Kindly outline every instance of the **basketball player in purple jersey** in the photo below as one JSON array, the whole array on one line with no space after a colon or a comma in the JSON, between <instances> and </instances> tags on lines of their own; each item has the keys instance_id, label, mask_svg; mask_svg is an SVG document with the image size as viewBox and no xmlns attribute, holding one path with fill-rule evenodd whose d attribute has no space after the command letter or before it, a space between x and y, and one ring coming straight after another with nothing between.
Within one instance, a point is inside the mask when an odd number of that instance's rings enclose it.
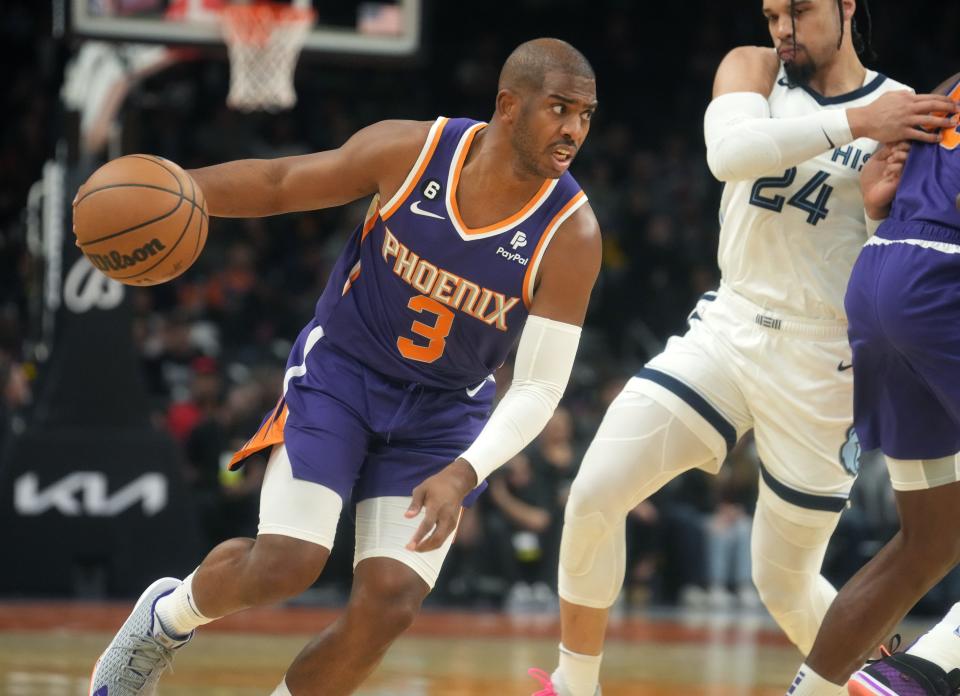
<instances>
[{"instance_id":1,"label":"basketball player in purple jersey","mask_svg":"<svg viewBox=\"0 0 960 696\"><path fill-rule=\"evenodd\" d=\"M464 503L475 497L486 476L530 442L547 422L566 386L601 256L598 222L568 168L587 135L596 105L595 75L587 60L572 46L556 39L539 39L518 46L503 66L491 123L444 117L431 123L385 121L359 131L338 150L275 160L234 162L192 171L215 217L252 217L331 207L372 195L369 212L344 249L310 320L291 351L279 404L233 461L259 450L269 451L257 539L232 539L216 547L186 580L160 579L148 588L96 666L90 688L91 696L152 694L162 671L199 625L245 608L278 602L302 592L316 580L329 556L342 506L354 504L357 534L353 590L344 614L299 653L273 694L333 696L352 693L378 664L388 647L411 623L436 579ZM494 373L518 342L513 384L490 416Z\"/></svg>"},{"instance_id":2,"label":"basketball player in purple jersey","mask_svg":"<svg viewBox=\"0 0 960 696\"><path fill-rule=\"evenodd\" d=\"M901 522L901 531L841 589L824 619L806 664L828 682L814 689L807 688L808 675L802 668L788 693L834 695L874 648L933 585L960 561L960 372L960 212L956 209L960 183L960 118L953 114L951 125L940 130L938 142L926 143L901 144L885 147L865 166L861 180L866 214L880 228L866 243L854 267L845 298L853 360L855 427L864 450L881 449L887 461ZM904 653L892 654L859 670L848 682L849 693L911 696L955 694L960 686L960 617L960 603L942 621ZM960 72L936 90L954 100L960 99Z\"/></svg>"}]
</instances>

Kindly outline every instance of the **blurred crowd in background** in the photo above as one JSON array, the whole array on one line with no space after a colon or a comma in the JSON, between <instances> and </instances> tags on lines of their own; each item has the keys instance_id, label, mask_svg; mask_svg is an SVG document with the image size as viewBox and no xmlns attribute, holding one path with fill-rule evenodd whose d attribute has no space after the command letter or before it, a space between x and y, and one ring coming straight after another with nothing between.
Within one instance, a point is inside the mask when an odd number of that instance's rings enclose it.
<instances>
[{"instance_id":1,"label":"blurred crowd in background","mask_svg":"<svg viewBox=\"0 0 960 696\"><path fill-rule=\"evenodd\" d=\"M571 169L591 200L604 234L604 261L571 385L561 407L540 437L492 478L489 492L465 516L433 601L524 610L554 606L557 554L566 492L606 406L624 382L674 334L682 331L699 294L716 287L717 210L721 189L705 165L701 123L715 69L726 50L743 43L769 44L758 0L742 3L578 3L558 0L522 0L473 16L466 34L455 3L427 3L424 46L420 59L401 65L368 65L303 56L297 75L298 106L288 113L243 115L226 109L228 66L222 57L202 58L172 67L133 89L121 114L123 151L156 153L190 168L232 159L300 154L338 146L358 128L384 118L432 119L438 115L490 118L500 64L516 43L542 34L565 37L585 53L597 69L600 107L585 146ZM237 473L225 472L225 460L253 431L277 399L289 344L308 319L344 241L367 207L362 201L339 209L256 220L213 220L206 249L195 267L174 283L133 291L134 330L155 423L180 443L183 475L191 487L207 546L235 535L255 535L262 460ZM30 413L31 381L39 368L27 350L36 267L26 250L23 211L28 190L53 152L64 122L57 95L71 43L50 39L47 3L11 0L0 15L0 39L9 49L0 138L0 443ZM719 609L759 606L750 579L749 540L757 481L756 451L747 436L717 476L692 471L637 507L628 520L628 569L624 601L633 606L673 603ZM939 4L937 23L928 22L904 2L874 7L873 45L879 57L865 62L924 91L960 68L960 47L949 27L960 26L960 3ZM870 455L826 560L826 575L839 583L851 574L898 528L882 461ZM349 586L352 528L345 514L331 566L315 590L335 597ZM933 613L953 603L960 580L947 578L920 607ZM497 384L510 383L507 364Z\"/></svg>"}]
</instances>

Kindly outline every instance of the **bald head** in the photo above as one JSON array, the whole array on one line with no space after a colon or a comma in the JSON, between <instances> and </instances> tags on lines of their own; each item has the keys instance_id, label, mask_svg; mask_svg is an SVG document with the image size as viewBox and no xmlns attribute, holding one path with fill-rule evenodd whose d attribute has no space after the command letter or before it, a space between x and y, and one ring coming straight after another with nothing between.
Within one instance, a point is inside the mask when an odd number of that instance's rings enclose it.
<instances>
[{"instance_id":1,"label":"bald head","mask_svg":"<svg viewBox=\"0 0 960 696\"><path fill-rule=\"evenodd\" d=\"M595 80L595 74L589 62L582 53L565 41L551 38L540 38L522 43L512 52L503 65L499 78L498 88L524 92L531 90L538 90L543 86L545 77L549 72L557 72L567 75Z\"/></svg>"}]
</instances>

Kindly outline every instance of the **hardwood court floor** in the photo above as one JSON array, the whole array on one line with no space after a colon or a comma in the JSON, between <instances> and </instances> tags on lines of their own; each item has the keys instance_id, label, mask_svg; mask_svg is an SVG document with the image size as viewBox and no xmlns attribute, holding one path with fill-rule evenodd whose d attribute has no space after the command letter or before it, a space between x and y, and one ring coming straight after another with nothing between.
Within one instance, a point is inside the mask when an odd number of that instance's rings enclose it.
<instances>
[{"instance_id":1,"label":"hardwood court floor","mask_svg":"<svg viewBox=\"0 0 960 696\"><path fill-rule=\"evenodd\" d=\"M632 617L614 623L604 659L604 696L782 696L801 658L766 617L751 615L676 615L671 618ZM396 643L379 669L357 694L361 696L527 696L537 690L525 672L534 665L549 670L555 665L559 629L555 616L516 617L460 612L428 612L420 617L409 634ZM91 666L129 610L127 604L0 603L0 694L7 696L77 696L85 694ZM332 610L282 608L250 611L206 627L188 648L178 655L175 672L165 676L158 696L267 696L294 655L310 636L336 616Z\"/></svg>"}]
</instances>

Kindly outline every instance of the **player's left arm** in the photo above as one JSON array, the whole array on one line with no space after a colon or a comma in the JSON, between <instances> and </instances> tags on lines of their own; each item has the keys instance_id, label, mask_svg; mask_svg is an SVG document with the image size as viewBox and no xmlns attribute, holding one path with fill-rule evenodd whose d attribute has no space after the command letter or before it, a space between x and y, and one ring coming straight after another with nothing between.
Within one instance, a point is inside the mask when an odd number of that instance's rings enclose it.
<instances>
[{"instance_id":1,"label":"player's left arm","mask_svg":"<svg viewBox=\"0 0 960 696\"><path fill-rule=\"evenodd\" d=\"M599 225L589 204L584 204L562 224L544 255L529 316L521 335L514 364L513 382L473 444L450 465L415 488L411 505L406 514L410 518L425 510L424 518L406 548L422 552L439 548L455 527L463 498L491 473L519 452L538 435L554 412L566 387L572 369L591 292L600 269L602 253Z\"/></svg>"}]
</instances>

